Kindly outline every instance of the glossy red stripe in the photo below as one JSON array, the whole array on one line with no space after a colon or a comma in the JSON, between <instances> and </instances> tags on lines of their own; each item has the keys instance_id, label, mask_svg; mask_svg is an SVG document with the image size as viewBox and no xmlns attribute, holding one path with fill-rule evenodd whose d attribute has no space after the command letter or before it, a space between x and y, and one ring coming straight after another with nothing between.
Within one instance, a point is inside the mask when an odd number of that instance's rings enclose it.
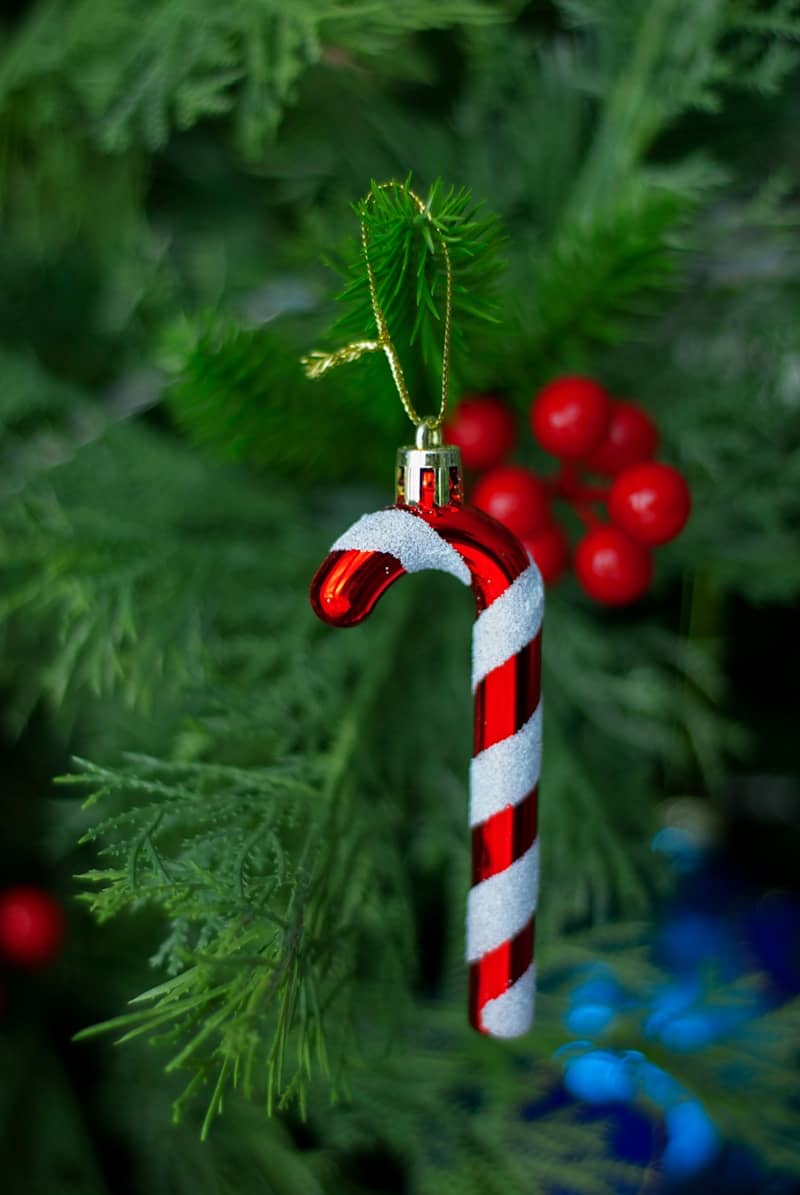
<instances>
[{"instance_id":1,"label":"glossy red stripe","mask_svg":"<svg viewBox=\"0 0 800 1195\"><path fill-rule=\"evenodd\" d=\"M477 612L481 612L498 599L530 564L528 554L515 536L483 512L468 508L435 508L426 520L461 556L470 571ZM417 509L415 513L426 515Z\"/></svg>"},{"instance_id":2,"label":"glossy red stripe","mask_svg":"<svg viewBox=\"0 0 800 1195\"><path fill-rule=\"evenodd\" d=\"M474 755L516 733L528 720L538 704L541 680L541 635L537 635L534 640L504 663L489 673L476 689L474 703Z\"/></svg>"},{"instance_id":3,"label":"glossy red stripe","mask_svg":"<svg viewBox=\"0 0 800 1195\"><path fill-rule=\"evenodd\" d=\"M487 1002L503 994L528 968L532 963L535 927L535 916L514 938L470 965L470 982L469 1003L470 1023L478 1030L486 1032L482 1024L481 1011Z\"/></svg>"},{"instance_id":4,"label":"glossy red stripe","mask_svg":"<svg viewBox=\"0 0 800 1195\"><path fill-rule=\"evenodd\" d=\"M318 570L313 580L310 595L312 607L323 621L342 627L355 625L367 617L387 588L405 572L403 565L391 553L368 550L345 549L331 552Z\"/></svg>"},{"instance_id":5,"label":"glossy red stripe","mask_svg":"<svg viewBox=\"0 0 800 1195\"><path fill-rule=\"evenodd\" d=\"M532 790L518 805L506 807L472 830L472 886L507 868L527 850L535 840L537 831L537 787Z\"/></svg>"}]
</instances>

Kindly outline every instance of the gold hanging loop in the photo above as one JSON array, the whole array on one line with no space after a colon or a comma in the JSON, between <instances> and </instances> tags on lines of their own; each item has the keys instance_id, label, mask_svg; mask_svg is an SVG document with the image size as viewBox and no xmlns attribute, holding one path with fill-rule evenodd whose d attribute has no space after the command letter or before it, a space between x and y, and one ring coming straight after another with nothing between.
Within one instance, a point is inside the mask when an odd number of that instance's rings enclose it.
<instances>
[{"instance_id":1,"label":"gold hanging loop","mask_svg":"<svg viewBox=\"0 0 800 1195\"><path fill-rule=\"evenodd\" d=\"M354 361L368 352L383 351L387 358L400 399L409 418L417 427L424 426L434 431L443 424L449 393L450 351L453 291L452 265L446 242L432 221L429 210L423 200L408 185L390 181L379 185L381 190L397 187L403 189L413 201L419 212L430 224L444 261L446 282L444 331L442 357L442 379L440 409L436 415L421 417L414 408L398 353L390 335L385 316L379 301L376 278L369 253L369 239L365 218L361 219L361 241L368 281L370 298L378 334L378 338L355 341L330 353L316 351L303 358L302 363L308 378L316 378L340 364ZM370 190L364 201L365 205L372 201L373 194Z\"/></svg>"}]
</instances>

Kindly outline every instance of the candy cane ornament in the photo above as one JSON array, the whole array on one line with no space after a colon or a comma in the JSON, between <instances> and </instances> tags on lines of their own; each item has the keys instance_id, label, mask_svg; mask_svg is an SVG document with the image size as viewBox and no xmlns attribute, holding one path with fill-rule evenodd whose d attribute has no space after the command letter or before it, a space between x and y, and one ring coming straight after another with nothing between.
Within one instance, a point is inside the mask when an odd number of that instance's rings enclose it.
<instances>
[{"instance_id":1,"label":"candy cane ornament","mask_svg":"<svg viewBox=\"0 0 800 1195\"><path fill-rule=\"evenodd\" d=\"M477 607L472 639L472 686L474 697L474 752L470 773L470 822L472 838L472 880L466 915L466 956L470 971L469 1018L474 1028L490 1036L509 1039L526 1033L533 1020L535 989L534 935L539 866L537 803L541 755L541 628L545 597L541 576L517 538L489 516L463 505L459 449L441 444L439 428L420 423L415 447L399 449L396 505L361 518L335 542L311 583L311 603L316 613L330 625L354 627L368 616L384 592L404 574L432 569L449 573L473 590Z\"/></svg>"}]
</instances>

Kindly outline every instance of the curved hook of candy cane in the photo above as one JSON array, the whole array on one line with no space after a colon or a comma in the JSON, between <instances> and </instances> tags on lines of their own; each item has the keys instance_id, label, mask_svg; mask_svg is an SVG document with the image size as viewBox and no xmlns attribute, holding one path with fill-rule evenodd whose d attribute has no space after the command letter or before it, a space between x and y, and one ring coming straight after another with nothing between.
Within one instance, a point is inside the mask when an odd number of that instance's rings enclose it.
<instances>
[{"instance_id":1,"label":"curved hook of candy cane","mask_svg":"<svg viewBox=\"0 0 800 1195\"><path fill-rule=\"evenodd\" d=\"M476 1029L491 1036L514 1037L526 1032L532 1022L535 987L533 951L538 872L537 799L541 752L540 654L544 593L540 574L516 538L488 516L467 507L452 505L430 509L398 506L364 516L335 542L311 584L311 603L318 615L333 626L354 626L367 617L387 588L405 574L430 569L449 573L474 590L477 612L473 633L472 685L475 705L475 745L470 778L470 816L473 864L467 915L467 959L470 965L470 1020Z\"/></svg>"}]
</instances>

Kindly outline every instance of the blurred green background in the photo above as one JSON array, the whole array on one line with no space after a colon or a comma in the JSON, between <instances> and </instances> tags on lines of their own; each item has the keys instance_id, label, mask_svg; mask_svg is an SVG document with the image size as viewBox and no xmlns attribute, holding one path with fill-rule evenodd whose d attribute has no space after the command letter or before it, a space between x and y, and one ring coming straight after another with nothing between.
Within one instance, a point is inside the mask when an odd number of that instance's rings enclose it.
<instances>
[{"instance_id":1,"label":"blurred green background","mask_svg":"<svg viewBox=\"0 0 800 1195\"><path fill-rule=\"evenodd\" d=\"M797 622L800 576L799 5L779 0L563 0L557 3L391 0L16 0L0 13L0 515L3 783L0 884L49 892L67 920L63 945L35 968L3 959L0 1094L3 1188L11 1195L576 1193L675 1190L792 1193L798 1181ZM332 539L360 513L390 502L394 449L410 435L383 359L370 358L311 383L298 362L309 349L367 335L355 204L375 181L409 176L423 195L441 177L501 220L479 272L459 263L452 394L497 389L519 418L518 462L546 472L526 422L532 394L559 373L585 373L649 411L662 433L661 457L682 469L693 491L693 515L683 535L658 553L655 581L644 600L616 611L593 604L570 576L548 595L544 684L548 710L541 806L543 873L537 932L541 990L535 1031L509 1048L478 1038L465 1027L462 910L468 882L469 600L442 578L405 581L358 632L342 636L313 619L306 586ZM397 292L397 337L420 405L436 402L440 322L409 284ZM74 1033L120 1016L119 1030L75 1042ZM380 260L381 286L398 281L397 262Z\"/></svg>"}]
</instances>

